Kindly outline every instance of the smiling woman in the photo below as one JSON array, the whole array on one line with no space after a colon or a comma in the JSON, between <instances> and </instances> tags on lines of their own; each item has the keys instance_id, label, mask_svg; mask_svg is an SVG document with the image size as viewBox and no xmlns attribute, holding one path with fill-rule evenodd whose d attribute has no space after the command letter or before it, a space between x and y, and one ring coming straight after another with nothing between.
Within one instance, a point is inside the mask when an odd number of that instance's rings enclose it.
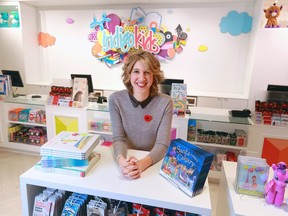
<instances>
[{"instance_id":1,"label":"smiling woman","mask_svg":"<svg viewBox=\"0 0 288 216\"><path fill-rule=\"evenodd\" d=\"M139 51L128 56L123 67L122 80L127 89L115 92L109 97L109 107L112 126L113 140L114 158L119 166L123 176L130 179L134 179L139 178L141 174L145 169L154 164L163 158L170 144L170 138L173 109L173 103L171 97L165 94L159 92L158 85L164 78L163 72L160 68L160 64L153 54L145 51ZM137 158L133 156L127 156L127 149L133 149L150 151L148 155L143 158Z\"/></svg>"}]
</instances>

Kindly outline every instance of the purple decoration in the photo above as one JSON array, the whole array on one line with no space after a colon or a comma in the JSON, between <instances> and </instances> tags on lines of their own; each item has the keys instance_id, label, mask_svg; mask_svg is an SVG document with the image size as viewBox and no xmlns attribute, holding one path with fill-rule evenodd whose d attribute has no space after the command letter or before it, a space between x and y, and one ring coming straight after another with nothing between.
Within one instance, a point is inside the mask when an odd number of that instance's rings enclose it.
<instances>
[{"instance_id":1,"label":"purple decoration","mask_svg":"<svg viewBox=\"0 0 288 216\"><path fill-rule=\"evenodd\" d=\"M109 18L112 20L109 22L105 22L105 29L107 29L110 33L114 34L115 32L115 27L120 25L121 23L121 21L119 17L115 14L111 14L107 15L107 18Z\"/></svg>"},{"instance_id":2,"label":"purple decoration","mask_svg":"<svg viewBox=\"0 0 288 216\"><path fill-rule=\"evenodd\" d=\"M67 22L65 23L72 24L74 23L74 19L71 18L67 18L66 21Z\"/></svg>"}]
</instances>

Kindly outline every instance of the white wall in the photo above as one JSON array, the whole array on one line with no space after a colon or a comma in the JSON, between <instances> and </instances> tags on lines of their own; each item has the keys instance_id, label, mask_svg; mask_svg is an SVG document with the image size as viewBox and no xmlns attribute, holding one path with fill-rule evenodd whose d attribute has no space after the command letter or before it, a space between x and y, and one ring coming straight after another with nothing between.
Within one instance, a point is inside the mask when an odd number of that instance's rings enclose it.
<instances>
[{"instance_id":1,"label":"white wall","mask_svg":"<svg viewBox=\"0 0 288 216\"><path fill-rule=\"evenodd\" d=\"M253 75L252 79L249 104L250 108L254 106L254 102L258 99L263 100L262 95L266 91L268 84L283 85L288 85L288 63L287 59L288 53L288 28L282 28L278 29L261 29L258 34L256 44L256 50L254 62Z\"/></svg>"},{"instance_id":2,"label":"white wall","mask_svg":"<svg viewBox=\"0 0 288 216\"><path fill-rule=\"evenodd\" d=\"M256 33L255 43L251 44L255 49L255 57L250 58L252 61L252 68L251 87L249 95L248 106L246 100L234 99L225 99L234 97L199 97L198 105L209 106L219 108L224 108L231 107L241 109L245 107L254 108L254 102L258 91L265 91L268 84L288 85L288 64L287 60L288 44L287 40L288 28L276 29L264 29L262 25ZM40 59L30 58L39 51L35 36L38 26L35 31L35 18L37 14L33 6L26 5L26 11L25 18L34 22L27 22L23 25L32 25L28 28L25 28L26 39L22 41L22 29L0 29L0 69L12 68L19 69L20 72L27 71L29 78L41 79L37 70L33 66L41 63ZM190 55L195 49L200 42L199 35L196 37L195 32L190 32L189 37L188 44L190 44L188 48L184 47L183 53L179 55L171 62L163 64L164 69L169 73L169 68L173 68L172 72L178 70L175 66L181 65L180 60L184 57L190 60ZM91 56L84 60L94 62L92 66L95 70L105 72L110 78L113 74L115 81L119 76L119 67L114 69L108 69ZM34 85L26 85L26 89L27 93L49 93L49 87ZM195 77L190 85L192 86L193 82L205 87L206 83L201 77L204 75L197 71ZM207 41L211 38L211 43L217 43L212 37L204 37L202 41ZM23 57L22 48L26 52L30 50L29 54ZM262 9L259 16L261 20L261 24L263 24ZM81 64L76 61L77 73ZM180 25L186 22L183 20L179 20ZM94 82L100 79L95 78ZM177 9L174 14L178 14ZM59 62L63 62L60 57ZM91 17L89 14L89 23ZM94 73L93 70L88 72ZM89 30L87 27L87 35ZM34 42L34 46L30 45ZM108 11L113 12L112 9ZM213 44L209 47L212 48ZM184 26L187 28L187 24Z\"/></svg>"},{"instance_id":3,"label":"white wall","mask_svg":"<svg viewBox=\"0 0 288 216\"><path fill-rule=\"evenodd\" d=\"M221 97L247 98L250 85L246 85L245 82L250 82L250 72L247 64L250 50L251 39L251 34L244 34L234 37L227 33L225 34L221 33L219 27L220 20L232 10L237 10L239 13L244 11L252 15L254 11L254 1L234 4L230 3L186 4L187 7L173 4L169 5L165 4L156 9L154 5L144 5L140 7L146 12L144 13L157 12L162 15L162 24L173 33L178 24L181 24L182 28L188 35L187 45L183 47L183 53L176 54L175 58L162 64L166 77L173 78L183 78L188 85L188 94L191 95ZM40 70L41 75L33 76L29 76L28 83L35 83L36 79L41 82L46 82L50 84L53 78L70 78L70 73L85 73L92 74L93 78L94 88L99 89L118 90L124 88L120 78L122 65L120 64L110 68L92 56L91 51L93 43L89 42L87 37L91 30L89 26L95 13L98 20L100 19L103 12L110 13L114 13L121 17L129 18L131 11L136 5L126 5L121 7L106 6L110 9L98 9L93 7L76 9L50 8L40 8L37 13L39 17L38 31L46 32L56 37L56 41L55 45L47 48L39 47L40 66L30 64L29 69L25 72L31 74ZM64 20L68 17L74 18L75 23L71 25L67 25ZM205 45L209 48L207 52L199 52L197 48L201 45ZM25 49L25 56L31 56L31 50Z\"/></svg>"}]
</instances>

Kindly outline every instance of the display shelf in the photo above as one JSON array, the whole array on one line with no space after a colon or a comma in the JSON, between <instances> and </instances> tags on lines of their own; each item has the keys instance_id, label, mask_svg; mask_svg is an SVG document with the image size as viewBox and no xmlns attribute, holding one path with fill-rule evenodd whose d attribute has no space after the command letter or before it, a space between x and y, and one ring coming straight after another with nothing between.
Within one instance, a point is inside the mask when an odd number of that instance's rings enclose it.
<instances>
[{"instance_id":1,"label":"display shelf","mask_svg":"<svg viewBox=\"0 0 288 216\"><path fill-rule=\"evenodd\" d=\"M45 106L46 104L46 97L44 98L39 98L35 99L24 96L18 96L20 97L11 98L7 97L6 99L5 97L4 103L8 103L19 104L35 106Z\"/></svg>"},{"instance_id":2,"label":"display shelf","mask_svg":"<svg viewBox=\"0 0 288 216\"><path fill-rule=\"evenodd\" d=\"M10 121L9 119L8 123L13 124L20 124L30 126L35 126L46 127L46 124L33 123L29 122L15 121Z\"/></svg>"},{"instance_id":3,"label":"display shelf","mask_svg":"<svg viewBox=\"0 0 288 216\"><path fill-rule=\"evenodd\" d=\"M11 110L17 108L38 108L44 110L45 110L45 102L44 100L32 99L28 99L24 97L18 97L16 98L6 98L3 102L4 117L3 118L3 131L5 135L4 135L2 144L0 142L0 147L7 149L19 151L24 152L29 152L38 153L40 150L40 145L37 145L32 143L28 143L14 142L9 140L8 137L8 133L9 135L8 129L10 126L17 125L23 125L23 126L28 128L37 127L45 128L46 131L47 126L44 124L35 123L31 122L13 121L9 120L8 117L9 110Z\"/></svg>"},{"instance_id":4,"label":"display shelf","mask_svg":"<svg viewBox=\"0 0 288 216\"><path fill-rule=\"evenodd\" d=\"M186 116L186 118L194 119L196 120L207 121L223 123L241 124L248 125L252 125L253 123L251 120L251 118L247 118L233 117L229 115L229 109L221 109L202 107L192 107L190 108L191 114Z\"/></svg>"},{"instance_id":5,"label":"display shelf","mask_svg":"<svg viewBox=\"0 0 288 216\"><path fill-rule=\"evenodd\" d=\"M98 111L105 112L109 112L108 104L100 104L93 102L89 102L89 104L87 108L88 111Z\"/></svg>"},{"instance_id":6,"label":"display shelf","mask_svg":"<svg viewBox=\"0 0 288 216\"><path fill-rule=\"evenodd\" d=\"M222 149L226 149L241 150L239 151L243 150L245 150L248 148L246 147L235 146L229 145L224 145L213 143L203 143L199 142L187 141L189 142L196 145L201 147L201 146L205 147L214 148Z\"/></svg>"},{"instance_id":7,"label":"display shelf","mask_svg":"<svg viewBox=\"0 0 288 216\"><path fill-rule=\"evenodd\" d=\"M32 215L35 196L45 187L55 188L67 191L87 194L107 198L139 203L152 206L194 213L202 215L211 215L211 202L208 182L205 183L202 193L196 196L191 198L160 175L159 172L162 161L150 167L142 173L140 178L136 180L127 180L122 177L113 159L111 147L97 146L95 150L101 154L101 159L84 178L73 176L69 176L58 174L38 171L33 167L20 176L20 181L23 215ZM127 153L140 158L145 156L149 152L141 151L131 150Z\"/></svg>"}]
</instances>

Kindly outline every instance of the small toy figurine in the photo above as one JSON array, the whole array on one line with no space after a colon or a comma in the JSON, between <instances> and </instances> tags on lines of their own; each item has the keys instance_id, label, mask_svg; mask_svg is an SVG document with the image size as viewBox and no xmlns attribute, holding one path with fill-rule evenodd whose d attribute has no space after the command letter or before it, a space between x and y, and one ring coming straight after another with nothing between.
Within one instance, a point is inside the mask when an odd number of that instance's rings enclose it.
<instances>
[{"instance_id":1,"label":"small toy figurine","mask_svg":"<svg viewBox=\"0 0 288 216\"><path fill-rule=\"evenodd\" d=\"M276 165L277 164L272 164L272 168L274 171L274 176L272 180L270 180L266 186L265 193L265 198L266 202L270 204L274 204L277 206L281 206L283 202L284 198L285 188L288 183L288 171L286 170L287 166L286 163L282 162L280 162Z\"/></svg>"},{"instance_id":2,"label":"small toy figurine","mask_svg":"<svg viewBox=\"0 0 288 216\"><path fill-rule=\"evenodd\" d=\"M279 28L280 26L277 22L277 18L278 18L283 7L282 4L280 7L276 5L276 3L273 4L273 5L266 9L264 9L265 16L267 20L265 27L266 28Z\"/></svg>"}]
</instances>

